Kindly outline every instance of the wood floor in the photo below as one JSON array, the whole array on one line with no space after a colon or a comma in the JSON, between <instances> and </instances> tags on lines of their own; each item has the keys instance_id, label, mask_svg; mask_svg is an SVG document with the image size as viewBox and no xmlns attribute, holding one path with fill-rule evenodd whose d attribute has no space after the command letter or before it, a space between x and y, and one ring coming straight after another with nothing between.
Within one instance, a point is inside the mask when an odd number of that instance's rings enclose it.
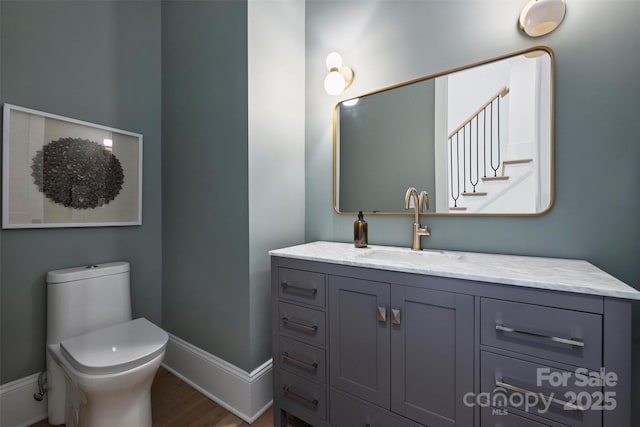
<instances>
[{"instance_id":1,"label":"wood floor","mask_svg":"<svg viewBox=\"0 0 640 427\"><path fill-rule=\"evenodd\" d=\"M236 427L273 427L273 417L271 408L252 424L247 423L209 399L165 369L160 367L152 385L152 399L153 427ZM44 420L29 427L49 427L50 425ZM297 427L305 424L291 419L290 427Z\"/></svg>"}]
</instances>

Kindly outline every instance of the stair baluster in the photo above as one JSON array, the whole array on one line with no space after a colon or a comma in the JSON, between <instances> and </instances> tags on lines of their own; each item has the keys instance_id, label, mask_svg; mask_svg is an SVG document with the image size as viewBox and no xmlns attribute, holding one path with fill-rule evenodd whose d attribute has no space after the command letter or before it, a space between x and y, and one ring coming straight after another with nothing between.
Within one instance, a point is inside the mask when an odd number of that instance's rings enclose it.
<instances>
[{"instance_id":1,"label":"stair baluster","mask_svg":"<svg viewBox=\"0 0 640 427\"><path fill-rule=\"evenodd\" d=\"M469 196L487 195L485 192L476 192L480 179L480 128L479 115L483 115L482 148L482 160L483 180L487 179L487 165L494 171L494 179L498 178L497 173L501 166L501 143L500 120L500 107L501 99L509 93L509 88L505 86L479 108L465 121L448 135L450 166L450 185L451 197L454 206L450 209L457 210L464 209L457 205L460 195ZM473 124L475 120L475 151L473 143ZM460 134L462 134L462 159L460 159ZM497 117L494 117L494 102L497 103ZM467 192L467 182L472 188L472 192ZM487 132L489 141L489 146L487 151ZM496 136L494 139L494 127L496 127ZM467 153L467 138L468 142L468 156ZM497 165L493 164L497 160ZM469 165L467 170L467 161Z\"/></svg>"}]
</instances>

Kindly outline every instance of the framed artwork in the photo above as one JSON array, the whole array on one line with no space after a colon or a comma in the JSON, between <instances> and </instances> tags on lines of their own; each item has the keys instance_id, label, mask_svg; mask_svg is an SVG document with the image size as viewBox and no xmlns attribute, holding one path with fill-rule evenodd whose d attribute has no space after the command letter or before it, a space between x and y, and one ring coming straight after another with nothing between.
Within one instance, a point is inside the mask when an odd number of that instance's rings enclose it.
<instances>
[{"instance_id":1,"label":"framed artwork","mask_svg":"<svg viewBox=\"0 0 640 427\"><path fill-rule=\"evenodd\" d=\"M3 229L16 228L86 227L99 226L129 226L142 224L142 169L143 139L142 135L4 103L3 120L3 167L2 224Z\"/></svg>"}]
</instances>

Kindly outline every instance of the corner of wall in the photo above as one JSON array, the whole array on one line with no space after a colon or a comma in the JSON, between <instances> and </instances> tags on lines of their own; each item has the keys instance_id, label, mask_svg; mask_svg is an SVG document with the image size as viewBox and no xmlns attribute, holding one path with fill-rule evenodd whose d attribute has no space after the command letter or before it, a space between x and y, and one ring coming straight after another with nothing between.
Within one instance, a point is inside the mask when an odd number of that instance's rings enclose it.
<instances>
[{"instance_id":1,"label":"corner of wall","mask_svg":"<svg viewBox=\"0 0 640 427\"><path fill-rule=\"evenodd\" d=\"M268 360L250 372L245 371L240 368L202 350L175 336L170 335L163 366L209 398L250 424L272 405L272 361Z\"/></svg>"},{"instance_id":2,"label":"corner of wall","mask_svg":"<svg viewBox=\"0 0 640 427\"><path fill-rule=\"evenodd\" d=\"M286 0L275 2L248 0L247 11L248 52L249 188L250 309L251 360L252 366L258 366L270 357L270 263L269 250L304 242L305 195L305 3L297 0Z\"/></svg>"}]
</instances>

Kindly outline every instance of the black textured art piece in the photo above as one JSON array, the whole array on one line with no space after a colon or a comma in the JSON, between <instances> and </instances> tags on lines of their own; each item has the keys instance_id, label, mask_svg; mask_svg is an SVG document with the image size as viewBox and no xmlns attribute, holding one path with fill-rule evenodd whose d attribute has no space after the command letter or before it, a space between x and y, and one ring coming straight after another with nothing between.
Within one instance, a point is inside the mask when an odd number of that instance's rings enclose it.
<instances>
[{"instance_id":1,"label":"black textured art piece","mask_svg":"<svg viewBox=\"0 0 640 427\"><path fill-rule=\"evenodd\" d=\"M76 209L91 209L102 206L115 199L122 188L124 181L123 169L119 160L101 144L86 139L74 138L60 138L43 146L32 159L31 174L37 187L46 197L59 204Z\"/></svg>"}]
</instances>

